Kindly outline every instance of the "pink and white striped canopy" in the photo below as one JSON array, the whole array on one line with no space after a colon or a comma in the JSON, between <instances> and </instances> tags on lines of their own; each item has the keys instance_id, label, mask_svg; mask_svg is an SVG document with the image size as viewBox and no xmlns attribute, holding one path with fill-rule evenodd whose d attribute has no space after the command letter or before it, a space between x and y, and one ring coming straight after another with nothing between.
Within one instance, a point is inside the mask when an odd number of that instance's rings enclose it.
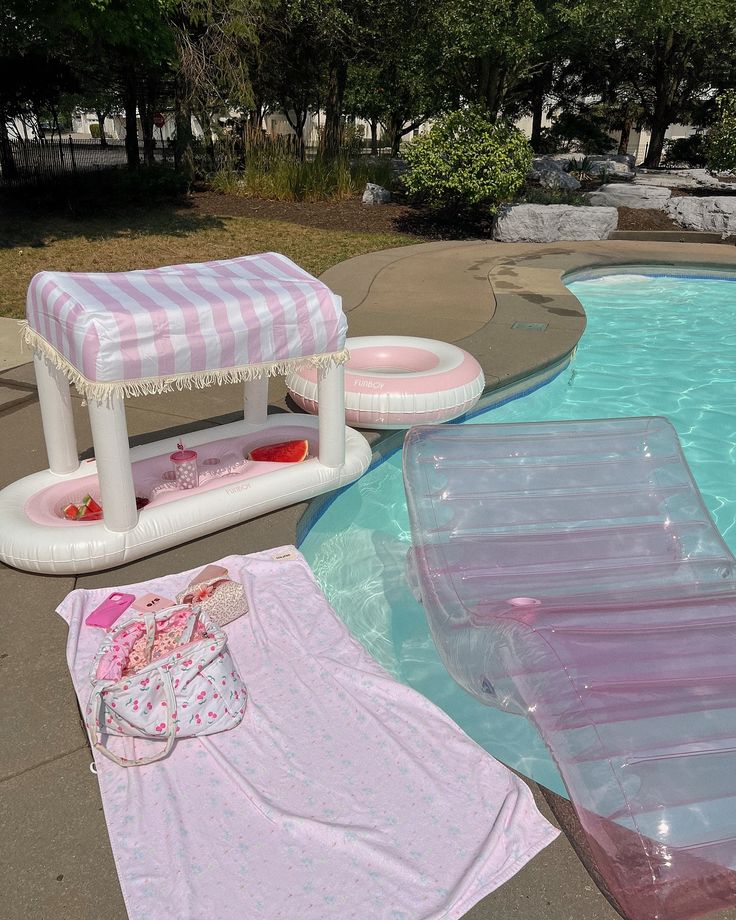
<instances>
[{"instance_id":1,"label":"pink and white striped canopy","mask_svg":"<svg viewBox=\"0 0 736 920\"><path fill-rule=\"evenodd\" d=\"M283 255L267 253L226 260L117 273L87 273L41 272L32 279L28 292L26 340L61 366L83 393L95 395L116 391L128 395L244 379L285 370L307 363L322 365L346 360L344 349L347 325L339 296Z\"/></svg>"}]
</instances>

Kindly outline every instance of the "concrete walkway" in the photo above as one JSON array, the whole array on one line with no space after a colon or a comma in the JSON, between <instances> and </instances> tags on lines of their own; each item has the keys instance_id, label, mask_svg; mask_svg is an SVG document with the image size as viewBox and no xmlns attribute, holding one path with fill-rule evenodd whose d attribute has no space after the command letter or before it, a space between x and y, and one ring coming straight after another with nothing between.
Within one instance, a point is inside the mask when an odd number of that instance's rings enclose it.
<instances>
[{"instance_id":1,"label":"concrete walkway","mask_svg":"<svg viewBox=\"0 0 736 920\"><path fill-rule=\"evenodd\" d=\"M126 916L110 849L95 776L88 770L91 758L65 663L66 626L52 611L72 588L116 585L197 566L229 553L246 553L294 541L296 524L305 506L295 506L115 570L76 578L36 576L0 566L0 723L4 742L0 754L0 810L4 817L0 855L1 919L60 918L67 920L122 920ZM512 385L534 369L554 366L571 353L585 325L582 309L560 282L561 272L585 265L637 261L718 263L736 268L736 249L729 246L677 246L620 242L537 246L455 242L430 244L361 256L327 271L323 279L344 298L352 334L415 334L459 342L479 359L492 385ZM610 920L616 916L584 869L564 835L498 891L482 901L465 916L471 920ZM15 320L0 323L0 359L9 370L0 370L0 418L3 452L0 486L47 465L32 367L14 345ZM134 440L159 436L163 429L187 430L229 421L242 407L241 387L227 386L208 390L128 400L129 431ZM92 443L85 409L77 396L73 400L80 450L89 449ZM273 405L283 405L284 384L273 381L270 394ZM719 916L736 920L736 909ZM541 809L549 814L545 801L538 795Z\"/></svg>"}]
</instances>

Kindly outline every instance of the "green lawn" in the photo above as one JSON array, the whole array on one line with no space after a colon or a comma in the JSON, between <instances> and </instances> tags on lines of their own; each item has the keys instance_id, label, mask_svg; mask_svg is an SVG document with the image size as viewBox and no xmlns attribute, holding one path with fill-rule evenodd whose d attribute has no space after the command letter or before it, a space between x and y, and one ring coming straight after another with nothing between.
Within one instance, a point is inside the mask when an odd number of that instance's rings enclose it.
<instances>
[{"instance_id":1,"label":"green lawn","mask_svg":"<svg viewBox=\"0 0 736 920\"><path fill-rule=\"evenodd\" d=\"M386 232L351 232L311 228L284 221L254 219L249 217L224 217L193 213L175 206L163 204L154 208L73 219L52 215L47 216L11 214L0 230L0 316L20 317L24 315L26 291L31 277L40 270L78 271L116 271L154 267L162 265L227 258L271 250L282 252L316 276L332 265L356 255L417 242L412 236Z\"/></svg>"}]
</instances>

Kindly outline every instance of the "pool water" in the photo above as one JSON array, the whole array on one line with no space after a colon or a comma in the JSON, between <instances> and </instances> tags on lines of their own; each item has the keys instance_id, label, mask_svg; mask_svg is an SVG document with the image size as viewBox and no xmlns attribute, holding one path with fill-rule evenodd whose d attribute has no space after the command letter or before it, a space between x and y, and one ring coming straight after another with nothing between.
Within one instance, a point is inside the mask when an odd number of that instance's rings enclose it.
<instances>
[{"instance_id":1,"label":"pool water","mask_svg":"<svg viewBox=\"0 0 736 920\"><path fill-rule=\"evenodd\" d=\"M646 415L665 415L673 422L706 504L732 551L736 549L736 273L666 275L639 266L612 274L578 273L567 285L586 309L588 324L571 367L535 392L477 416L473 421L485 423ZM337 497L306 536L301 548L333 606L352 632L387 670L443 708L472 738L501 761L563 795L561 779L535 727L526 719L482 705L454 683L438 657L421 607L412 596L405 578L405 554L411 542L401 469L401 455L398 451Z\"/></svg>"}]
</instances>

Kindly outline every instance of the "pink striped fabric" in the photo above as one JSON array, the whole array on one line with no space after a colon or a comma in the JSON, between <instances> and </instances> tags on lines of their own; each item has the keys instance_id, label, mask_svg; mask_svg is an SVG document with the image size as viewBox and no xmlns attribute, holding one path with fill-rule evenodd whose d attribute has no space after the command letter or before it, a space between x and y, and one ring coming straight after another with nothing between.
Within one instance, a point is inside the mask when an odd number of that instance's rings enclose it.
<instances>
[{"instance_id":1,"label":"pink striped fabric","mask_svg":"<svg viewBox=\"0 0 736 920\"><path fill-rule=\"evenodd\" d=\"M267 253L240 258L119 273L79 273L41 272L32 279L28 292L26 313L29 328L89 382L116 384L151 378L170 379L246 367L253 364L278 365L302 358L338 353L344 349L347 325L338 295L280 253Z\"/></svg>"}]
</instances>

